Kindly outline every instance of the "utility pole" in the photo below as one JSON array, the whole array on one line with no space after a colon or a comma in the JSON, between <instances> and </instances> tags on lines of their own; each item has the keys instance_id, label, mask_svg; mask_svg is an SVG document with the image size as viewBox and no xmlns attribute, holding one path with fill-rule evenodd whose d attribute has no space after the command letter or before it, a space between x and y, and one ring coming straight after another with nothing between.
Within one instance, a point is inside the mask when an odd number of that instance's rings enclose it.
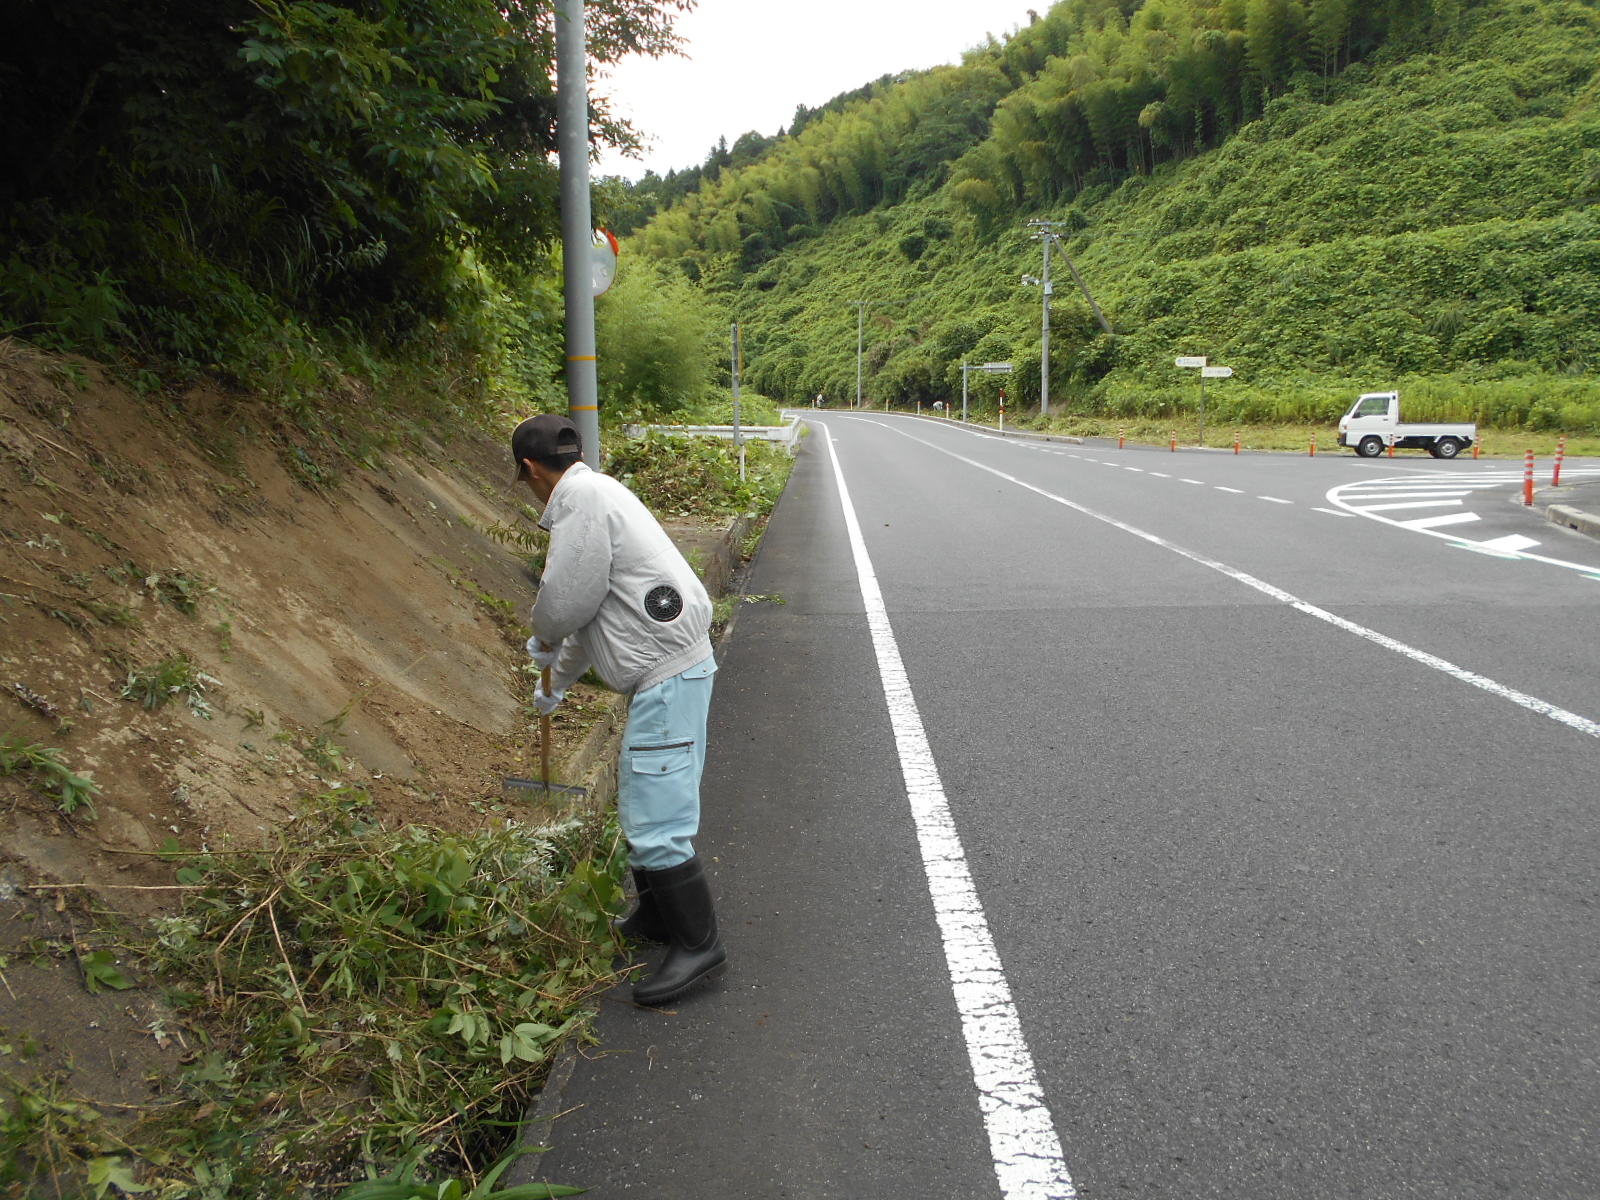
<instances>
[{"instance_id":1,"label":"utility pole","mask_svg":"<svg viewBox=\"0 0 1600 1200\"><path fill-rule=\"evenodd\" d=\"M579 433L585 462L594 470L601 468L594 319L593 240L589 172L589 139L584 0L559 0L556 16L557 83L557 114L560 200L564 270L566 368L570 416Z\"/></svg>"},{"instance_id":2,"label":"utility pole","mask_svg":"<svg viewBox=\"0 0 1600 1200\"><path fill-rule=\"evenodd\" d=\"M1108 334L1113 334L1112 328L1061 243L1059 232L1062 222L1039 219L1026 222L1035 232L1031 235L1042 243L1043 255L1043 272L1041 277L1023 275L1022 280L1025 284L1037 284L1042 286L1041 387L1041 415L1049 415L1049 399L1050 306L1053 293L1051 278L1051 247L1053 243L1060 252L1074 281L1085 298L1102 329Z\"/></svg>"},{"instance_id":3,"label":"utility pole","mask_svg":"<svg viewBox=\"0 0 1600 1200\"><path fill-rule=\"evenodd\" d=\"M864 311L867 301L856 301L856 305L858 309L858 338L856 384L854 408L859 410L862 406L862 374Z\"/></svg>"},{"instance_id":4,"label":"utility pole","mask_svg":"<svg viewBox=\"0 0 1600 1200\"><path fill-rule=\"evenodd\" d=\"M1060 222L1043 220L1031 220L1026 224L1035 231L1032 236L1041 242L1043 253L1043 271L1041 277L1023 276L1023 282L1039 284L1042 288L1041 362L1041 415L1049 415L1050 320L1050 310L1053 294L1053 288L1050 272L1052 243L1057 242Z\"/></svg>"}]
</instances>

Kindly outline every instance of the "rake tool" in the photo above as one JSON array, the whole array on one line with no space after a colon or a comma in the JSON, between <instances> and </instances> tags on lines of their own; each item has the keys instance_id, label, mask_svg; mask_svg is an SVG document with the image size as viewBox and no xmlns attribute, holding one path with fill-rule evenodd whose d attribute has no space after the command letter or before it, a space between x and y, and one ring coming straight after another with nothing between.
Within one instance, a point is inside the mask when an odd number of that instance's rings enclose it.
<instances>
[{"instance_id":1,"label":"rake tool","mask_svg":"<svg viewBox=\"0 0 1600 1200\"><path fill-rule=\"evenodd\" d=\"M503 787L506 792L526 792L587 797L587 789L577 785L550 784L551 717L547 714L540 713L540 749L541 776L539 780L513 776L503 779ZM547 667L542 670L541 682L544 693L549 694L551 686L551 669Z\"/></svg>"}]
</instances>

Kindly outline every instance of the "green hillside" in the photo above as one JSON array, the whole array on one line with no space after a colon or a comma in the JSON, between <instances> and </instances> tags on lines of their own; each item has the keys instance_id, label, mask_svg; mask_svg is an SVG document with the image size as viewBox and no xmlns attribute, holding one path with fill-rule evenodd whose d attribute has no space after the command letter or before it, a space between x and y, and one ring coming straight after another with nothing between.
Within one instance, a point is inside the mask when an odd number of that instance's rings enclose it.
<instances>
[{"instance_id":1,"label":"green hillside","mask_svg":"<svg viewBox=\"0 0 1600 1200\"><path fill-rule=\"evenodd\" d=\"M1115 331L1106 336L1056 255L1050 390L1052 411L1129 416L1165 414L1193 401L1193 375L1172 367L1175 354L1206 355L1238 373L1208 396L1220 419L1329 421L1356 391L1400 385L1417 417L1480 418L1491 425L1600 432L1600 107L1600 12L1580 0L1500 0L1372 5L1266 0L1221 4L1068 0L1005 43L886 89L773 144L760 161L706 183L635 236L635 249L682 269L743 324L749 383L780 399L855 396L859 328L866 402L905 405L960 397L961 361L1013 360L1012 409L1039 404L1040 294L1019 280L1042 266L1027 220L1061 221L1064 246ZM974 394L992 397L999 377L984 377Z\"/></svg>"}]
</instances>

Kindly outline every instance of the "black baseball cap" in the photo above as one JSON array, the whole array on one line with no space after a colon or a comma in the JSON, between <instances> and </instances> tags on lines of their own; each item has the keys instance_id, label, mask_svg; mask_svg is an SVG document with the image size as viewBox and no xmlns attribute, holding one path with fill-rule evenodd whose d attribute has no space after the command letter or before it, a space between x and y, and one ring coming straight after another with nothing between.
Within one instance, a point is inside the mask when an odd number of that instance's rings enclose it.
<instances>
[{"instance_id":1,"label":"black baseball cap","mask_svg":"<svg viewBox=\"0 0 1600 1200\"><path fill-rule=\"evenodd\" d=\"M512 433L511 448L519 480L526 477L525 459L546 460L576 459L581 457L581 438L575 425L568 418L555 414L539 414L521 422Z\"/></svg>"}]
</instances>

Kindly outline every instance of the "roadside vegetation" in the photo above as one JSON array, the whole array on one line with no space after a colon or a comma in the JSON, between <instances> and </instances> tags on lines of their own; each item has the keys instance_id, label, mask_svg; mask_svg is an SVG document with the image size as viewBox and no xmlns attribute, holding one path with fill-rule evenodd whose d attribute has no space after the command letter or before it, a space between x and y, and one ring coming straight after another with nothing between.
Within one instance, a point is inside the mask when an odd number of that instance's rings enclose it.
<instances>
[{"instance_id":1,"label":"roadside vegetation","mask_svg":"<svg viewBox=\"0 0 1600 1200\"><path fill-rule=\"evenodd\" d=\"M969 402L992 417L1003 386L1010 420L1040 407L1040 302L1041 248L1027 222L1055 222L1050 409L1062 417L1196 422L1196 380L1172 360L1202 354L1236 374L1207 391L1207 423L1328 429L1359 392L1399 388L1409 420L1477 420L1491 431L1599 435L1600 269L1600 14L1579 0L1408 0L1380 5L1292 0L1207 4L1192 0L1067 0L1009 39L970 51L961 64L878 84L738 165L714 155L688 195L655 186L663 207L627 244L676 268L742 317L750 384L789 404L822 392L836 405L855 395L859 345L866 403L906 408L961 399L961 362L1012 361L1012 375L973 375ZM1113 329L1106 334L1071 276L1064 250Z\"/></svg>"},{"instance_id":2,"label":"roadside vegetation","mask_svg":"<svg viewBox=\"0 0 1600 1200\"><path fill-rule=\"evenodd\" d=\"M582 1032L591 998L613 981L609 916L617 904L620 836L611 821L573 818L533 830L507 819L474 834L446 834L424 828L385 829L373 819L361 789L341 788L310 798L267 850L217 853L168 851L183 898L181 909L143 929L104 930L85 980L93 987L161 986L173 1021L152 1036L186 1039L188 1064L156 1104L132 1114L97 1111L52 1077L25 1079L9 1065L26 1066L28 1047L7 1045L0 1130L0 1194L30 1197L127 1194L176 1199L327 1194L341 1181L419 1171L422 1179L475 1179L506 1152L516 1125L541 1080L552 1044Z\"/></svg>"}]
</instances>

